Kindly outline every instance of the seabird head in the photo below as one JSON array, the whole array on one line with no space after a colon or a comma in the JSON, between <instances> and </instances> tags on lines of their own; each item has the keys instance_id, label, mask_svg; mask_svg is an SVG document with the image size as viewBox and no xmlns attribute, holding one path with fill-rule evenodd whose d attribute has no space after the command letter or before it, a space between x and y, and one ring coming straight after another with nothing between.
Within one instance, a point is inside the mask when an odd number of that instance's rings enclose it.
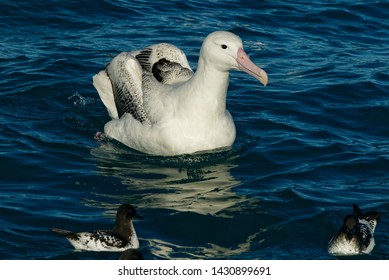
<instances>
[{"instance_id":1,"label":"seabird head","mask_svg":"<svg viewBox=\"0 0 389 280\"><path fill-rule=\"evenodd\" d=\"M345 216L343 222L342 230L346 235L348 240L351 240L354 234L358 224L358 219L355 215L351 214Z\"/></svg>"},{"instance_id":2,"label":"seabird head","mask_svg":"<svg viewBox=\"0 0 389 280\"><path fill-rule=\"evenodd\" d=\"M242 41L240 37L230 32L224 31L217 31L208 35L204 41L200 52L200 56L206 63L208 62L221 71L228 71L233 69L237 70L241 70L258 79L262 84L266 86L268 82L268 78L266 72L254 64L244 50Z\"/></svg>"},{"instance_id":3,"label":"seabird head","mask_svg":"<svg viewBox=\"0 0 389 280\"><path fill-rule=\"evenodd\" d=\"M124 224L133 219L136 218L142 219L142 218L137 212L134 206L127 204L122 204L118 209L116 217L116 224L119 225Z\"/></svg>"}]
</instances>

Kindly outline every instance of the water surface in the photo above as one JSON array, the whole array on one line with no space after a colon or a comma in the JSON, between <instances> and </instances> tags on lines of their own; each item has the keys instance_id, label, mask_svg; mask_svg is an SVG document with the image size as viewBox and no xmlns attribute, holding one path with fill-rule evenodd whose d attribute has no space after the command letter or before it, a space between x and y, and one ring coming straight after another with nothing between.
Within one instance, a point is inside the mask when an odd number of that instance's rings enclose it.
<instances>
[{"instance_id":1,"label":"water surface","mask_svg":"<svg viewBox=\"0 0 389 280\"><path fill-rule=\"evenodd\" d=\"M132 203L145 218L135 222L141 245L140 250L146 259L334 259L326 251L327 242L339 230L343 217L351 211L352 202L364 209L374 209L383 213L376 231L376 246L372 254L357 258L389 259L389 223L386 217L389 210L389 74L389 4L385 1L151 1L87 1L74 1L0 1L0 74L0 202L0 259L117 259L117 253L76 252L66 240L50 231L53 226L77 231L108 228L112 226L116 209L122 203ZM174 157L145 156L114 141L96 141L93 136L110 119L92 84L92 78L116 54L161 42L173 43L185 51L192 67L196 68L199 49L205 36L214 30L229 30L242 37L246 51L254 62L267 71L270 81L266 89L245 73L232 72L227 103L237 125L237 140L232 149L205 154Z\"/></svg>"}]
</instances>

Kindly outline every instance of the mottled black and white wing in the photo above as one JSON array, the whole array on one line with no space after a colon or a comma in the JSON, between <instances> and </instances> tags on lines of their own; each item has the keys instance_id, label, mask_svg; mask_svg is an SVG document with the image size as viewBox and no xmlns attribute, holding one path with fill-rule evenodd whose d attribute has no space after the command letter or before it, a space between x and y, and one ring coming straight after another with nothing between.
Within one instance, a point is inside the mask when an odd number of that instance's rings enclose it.
<instances>
[{"instance_id":1,"label":"mottled black and white wing","mask_svg":"<svg viewBox=\"0 0 389 280\"><path fill-rule=\"evenodd\" d=\"M164 84L174 84L184 82L188 80L192 77L193 73L189 68L183 67L180 63L172 62L164 58L153 64L152 70L153 76L160 82Z\"/></svg>"},{"instance_id":2,"label":"mottled black and white wing","mask_svg":"<svg viewBox=\"0 0 389 280\"><path fill-rule=\"evenodd\" d=\"M142 70L137 60L130 53L124 52L114 58L106 68L107 75L111 81L115 105L118 113L119 118L126 113L131 114L136 119L142 123L147 123L147 117L143 108L142 75Z\"/></svg>"},{"instance_id":3,"label":"mottled black and white wing","mask_svg":"<svg viewBox=\"0 0 389 280\"><path fill-rule=\"evenodd\" d=\"M164 84L174 85L175 84L187 81L193 76L193 72L189 65L188 61L183 51L173 45L165 43L160 43L162 44L153 45L137 53L135 56L144 71L148 73L152 73L155 78L160 82Z\"/></svg>"}]
</instances>

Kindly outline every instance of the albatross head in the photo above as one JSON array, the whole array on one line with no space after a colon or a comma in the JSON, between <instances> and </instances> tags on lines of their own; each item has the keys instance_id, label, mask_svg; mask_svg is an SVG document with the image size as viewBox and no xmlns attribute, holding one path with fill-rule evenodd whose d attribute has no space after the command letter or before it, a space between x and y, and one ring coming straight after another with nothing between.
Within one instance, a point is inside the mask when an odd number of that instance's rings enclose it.
<instances>
[{"instance_id":1,"label":"albatross head","mask_svg":"<svg viewBox=\"0 0 389 280\"><path fill-rule=\"evenodd\" d=\"M253 63L243 49L242 39L236 35L230 32L224 31L217 31L208 35L204 41L201 51L202 58L210 63L221 71L228 71L234 69L243 71L258 79L262 84L266 86L268 82L268 78L266 72Z\"/></svg>"}]
</instances>

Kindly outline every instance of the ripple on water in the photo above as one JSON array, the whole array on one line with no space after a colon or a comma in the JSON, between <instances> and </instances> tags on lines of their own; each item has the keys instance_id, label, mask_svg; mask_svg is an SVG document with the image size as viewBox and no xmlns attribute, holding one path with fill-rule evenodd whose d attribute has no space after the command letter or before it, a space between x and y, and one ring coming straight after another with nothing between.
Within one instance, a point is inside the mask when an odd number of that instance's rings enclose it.
<instances>
[{"instance_id":1,"label":"ripple on water","mask_svg":"<svg viewBox=\"0 0 389 280\"><path fill-rule=\"evenodd\" d=\"M387 72L388 4L383 1L301 2L292 4L287 1L240 2L158 1L115 1L85 2L86 9L69 1L41 3L20 3L4 1L0 18L2 37L0 59L0 155L2 164L0 190L0 240L3 245L1 259L118 259L120 254L74 252L67 242L48 230L58 225L76 231L109 228L113 224L115 211L120 203L131 203L138 208L145 220L134 222L141 241L141 251L146 259L329 259L326 249L328 241L339 228L344 215L353 203L387 213L388 166L388 76ZM205 36L216 29L230 30L240 35L252 60L267 71L271 83L264 88L246 74L233 71L231 75L227 105L236 122L237 140L232 148L217 151L174 157L160 157L141 154L113 141L98 141L93 138L97 131L102 131L109 117L92 84L92 76L105 67L112 57L122 51L137 49L162 41L176 44L186 52L191 65L196 68L199 49ZM377 244L372 254L360 258L387 259L388 224L383 218L376 230Z\"/></svg>"}]
</instances>

